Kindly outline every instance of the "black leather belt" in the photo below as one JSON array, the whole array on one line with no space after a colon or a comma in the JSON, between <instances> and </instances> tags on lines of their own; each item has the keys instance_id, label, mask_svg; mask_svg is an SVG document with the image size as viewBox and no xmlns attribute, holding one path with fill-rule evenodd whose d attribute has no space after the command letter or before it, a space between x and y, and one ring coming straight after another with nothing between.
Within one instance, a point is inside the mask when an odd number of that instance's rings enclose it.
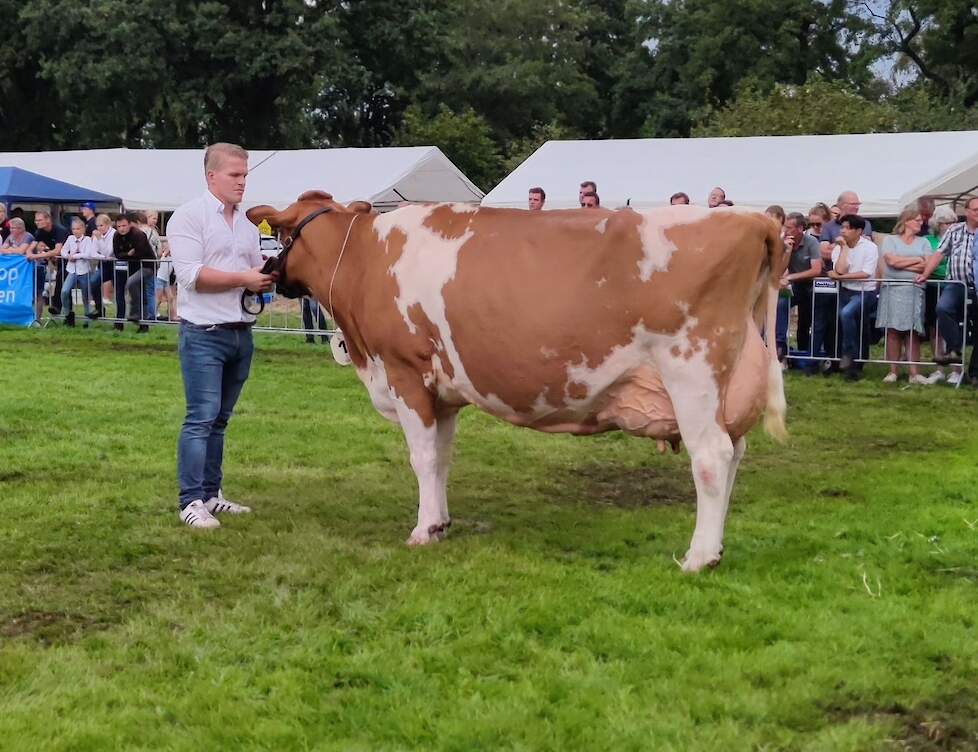
<instances>
[{"instance_id":1,"label":"black leather belt","mask_svg":"<svg viewBox=\"0 0 978 752\"><path fill-rule=\"evenodd\" d=\"M218 329L227 330L244 330L249 329L253 326L254 322L231 322L212 324L195 324L191 322L184 321L182 325L204 331L210 331Z\"/></svg>"}]
</instances>

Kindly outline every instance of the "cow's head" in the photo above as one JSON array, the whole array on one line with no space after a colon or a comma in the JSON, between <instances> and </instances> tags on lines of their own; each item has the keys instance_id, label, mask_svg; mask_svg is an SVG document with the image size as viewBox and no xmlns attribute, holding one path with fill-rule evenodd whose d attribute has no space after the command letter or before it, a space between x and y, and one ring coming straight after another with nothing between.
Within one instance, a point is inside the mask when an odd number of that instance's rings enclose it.
<instances>
[{"instance_id":1,"label":"cow's head","mask_svg":"<svg viewBox=\"0 0 978 752\"><path fill-rule=\"evenodd\" d=\"M265 219L276 233L284 247L280 255L268 259L263 268L264 273L278 272L277 291L285 297L294 298L312 294L308 286L310 281L301 271L301 267L306 266L310 256L308 243L303 241L309 234L305 229L312 221L325 214L347 215L359 213L369 213L372 208L370 203L363 201L355 201L346 206L334 200L331 194L320 191L307 191L286 209L279 211L270 206L262 205L251 208L246 213L249 220L256 225ZM294 260L289 258L294 251L299 255ZM301 251L294 250L299 246L303 246Z\"/></svg>"}]
</instances>

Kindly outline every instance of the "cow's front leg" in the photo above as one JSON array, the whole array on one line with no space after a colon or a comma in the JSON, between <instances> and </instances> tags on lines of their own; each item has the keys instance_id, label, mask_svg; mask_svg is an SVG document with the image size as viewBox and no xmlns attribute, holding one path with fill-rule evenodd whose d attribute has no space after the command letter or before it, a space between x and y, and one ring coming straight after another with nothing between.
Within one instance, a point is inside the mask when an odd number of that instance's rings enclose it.
<instances>
[{"instance_id":1,"label":"cow's front leg","mask_svg":"<svg viewBox=\"0 0 978 752\"><path fill-rule=\"evenodd\" d=\"M398 417L407 441L411 465L417 477L419 500L417 524L407 541L408 545L422 545L434 542L443 537L450 522L447 515L446 482L451 449L451 437L454 427L449 431L447 426L440 431L438 420L432 419L427 425L419 413L403 401L399 401L397 409Z\"/></svg>"}]
</instances>

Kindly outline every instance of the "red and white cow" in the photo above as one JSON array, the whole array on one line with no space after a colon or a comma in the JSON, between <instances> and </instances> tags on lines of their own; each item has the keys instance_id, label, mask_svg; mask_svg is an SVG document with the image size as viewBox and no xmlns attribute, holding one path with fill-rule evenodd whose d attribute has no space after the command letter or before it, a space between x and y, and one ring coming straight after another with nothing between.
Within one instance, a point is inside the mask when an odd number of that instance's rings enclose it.
<instances>
[{"instance_id":1,"label":"red and white cow","mask_svg":"<svg viewBox=\"0 0 978 752\"><path fill-rule=\"evenodd\" d=\"M419 486L418 520L407 542L422 545L440 539L450 524L445 487L459 408L471 404L511 423L543 431L585 434L619 430L688 448L697 492L696 527L682 567L691 572L720 562L724 523L734 478L745 447L744 436L766 409L766 428L783 436L785 405L781 372L772 345L777 284L784 265L779 229L762 213L678 206L645 212L592 210L532 212L455 204L414 205L376 216L364 202L343 206L324 193L310 191L282 212L266 206L251 208L248 217L298 235L285 255L269 262L279 273L279 291L290 296L311 293L328 308L345 335L351 358L379 413L402 426ZM767 326L767 347L758 332Z\"/></svg>"}]
</instances>

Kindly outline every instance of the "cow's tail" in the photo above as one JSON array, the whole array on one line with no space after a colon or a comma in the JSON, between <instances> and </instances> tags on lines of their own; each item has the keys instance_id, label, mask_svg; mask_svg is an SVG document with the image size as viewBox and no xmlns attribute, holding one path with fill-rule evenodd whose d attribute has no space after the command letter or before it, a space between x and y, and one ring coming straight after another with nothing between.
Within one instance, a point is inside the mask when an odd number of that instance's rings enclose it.
<instances>
[{"instance_id":1,"label":"cow's tail","mask_svg":"<svg viewBox=\"0 0 978 752\"><path fill-rule=\"evenodd\" d=\"M767 284L762 285L761 301L766 298L765 341L769 356L766 403L764 421L764 427L768 434L780 442L787 438L785 419L787 406L784 391L783 372L777 356L776 332L777 307L780 290L780 281L785 264L780 228L770 220L766 241L767 255L769 270Z\"/></svg>"}]
</instances>

